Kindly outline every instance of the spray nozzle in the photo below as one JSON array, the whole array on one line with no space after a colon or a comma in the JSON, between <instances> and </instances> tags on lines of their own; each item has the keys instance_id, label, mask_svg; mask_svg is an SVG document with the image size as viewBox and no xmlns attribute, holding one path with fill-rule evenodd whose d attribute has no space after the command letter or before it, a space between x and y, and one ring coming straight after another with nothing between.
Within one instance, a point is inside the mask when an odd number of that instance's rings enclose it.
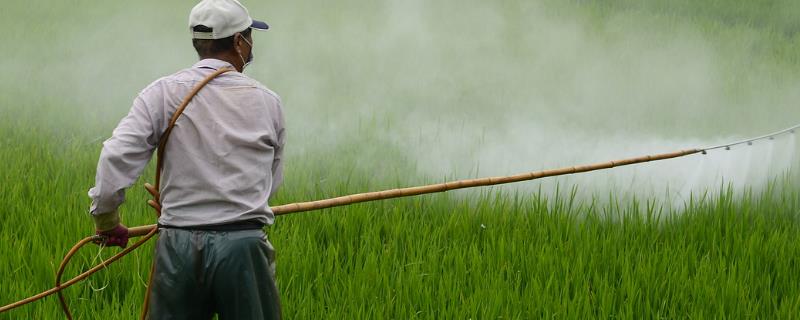
<instances>
[{"instance_id":1,"label":"spray nozzle","mask_svg":"<svg viewBox=\"0 0 800 320\"><path fill-rule=\"evenodd\" d=\"M748 141L747 144L748 146L752 146L753 144L753 142L752 141Z\"/></svg>"},{"instance_id":2,"label":"spray nozzle","mask_svg":"<svg viewBox=\"0 0 800 320\"><path fill-rule=\"evenodd\" d=\"M730 146L726 146L725 149L726 150L731 150L731 147Z\"/></svg>"},{"instance_id":3,"label":"spray nozzle","mask_svg":"<svg viewBox=\"0 0 800 320\"><path fill-rule=\"evenodd\" d=\"M702 155L706 155L707 153L707 151L706 150L702 150L701 153Z\"/></svg>"}]
</instances>

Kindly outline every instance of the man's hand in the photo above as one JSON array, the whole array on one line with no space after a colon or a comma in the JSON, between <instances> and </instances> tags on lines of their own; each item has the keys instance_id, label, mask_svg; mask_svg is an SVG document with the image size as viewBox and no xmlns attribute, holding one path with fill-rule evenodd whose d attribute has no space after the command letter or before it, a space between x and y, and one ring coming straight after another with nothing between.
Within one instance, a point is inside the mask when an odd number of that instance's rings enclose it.
<instances>
[{"instance_id":1,"label":"man's hand","mask_svg":"<svg viewBox=\"0 0 800 320\"><path fill-rule=\"evenodd\" d=\"M94 242L97 244L103 245L108 247L117 246L123 248L127 247L129 233L127 227L119 223L115 228L109 230L103 231L97 230L95 234L99 236L99 239Z\"/></svg>"},{"instance_id":2,"label":"man's hand","mask_svg":"<svg viewBox=\"0 0 800 320\"><path fill-rule=\"evenodd\" d=\"M127 246L128 238L128 230L120 221L119 213L115 210L111 212L100 214L93 214L91 215L94 221L97 238L94 242L97 244L107 246L118 246L123 248Z\"/></svg>"}]
</instances>

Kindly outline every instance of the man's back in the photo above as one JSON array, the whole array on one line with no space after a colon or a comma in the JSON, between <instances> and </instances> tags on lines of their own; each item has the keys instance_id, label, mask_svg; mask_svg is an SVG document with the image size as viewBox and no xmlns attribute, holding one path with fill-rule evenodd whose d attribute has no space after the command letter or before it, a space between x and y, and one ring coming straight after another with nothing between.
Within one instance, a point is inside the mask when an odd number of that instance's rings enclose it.
<instances>
[{"instance_id":1,"label":"man's back","mask_svg":"<svg viewBox=\"0 0 800 320\"><path fill-rule=\"evenodd\" d=\"M275 192L282 179L281 153L284 142L284 127L280 100L275 94L254 80L238 72L227 72L214 79L195 96L177 121L166 146L161 188L162 215L158 224L177 227L204 226L247 222L270 225L274 217L267 204L268 197ZM158 80L143 90L136 99L129 115L121 121L112 138L105 142L103 153L110 156L151 151L156 146L170 119L186 95L202 80L217 69L231 66L226 62L214 59L205 59L186 69ZM144 163L140 161L126 161L109 168L98 167L98 176L117 177L121 175L135 179ZM102 192L115 192L120 186L98 184L90 193L96 200Z\"/></svg>"},{"instance_id":2,"label":"man's back","mask_svg":"<svg viewBox=\"0 0 800 320\"><path fill-rule=\"evenodd\" d=\"M236 72L229 72L219 76L200 91L177 121L165 150L164 169L162 180L162 215L158 222L163 225L180 226L213 225L256 219L261 224L272 224L273 215L267 204L268 197L281 182L280 153L283 142L283 120L278 97L252 79ZM228 64L221 61L209 59L198 62L193 68L182 71L162 80L162 89L168 91L162 97L183 97L200 81L215 70ZM165 107L162 119L170 119L180 101L171 101Z\"/></svg>"}]
</instances>

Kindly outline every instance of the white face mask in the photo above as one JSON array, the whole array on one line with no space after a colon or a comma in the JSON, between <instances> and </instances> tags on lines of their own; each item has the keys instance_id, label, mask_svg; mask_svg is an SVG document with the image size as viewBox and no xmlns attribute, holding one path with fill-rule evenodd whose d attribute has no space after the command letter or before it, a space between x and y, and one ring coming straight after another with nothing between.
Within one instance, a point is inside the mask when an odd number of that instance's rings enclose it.
<instances>
[{"instance_id":1,"label":"white face mask","mask_svg":"<svg viewBox=\"0 0 800 320\"><path fill-rule=\"evenodd\" d=\"M241 53L239 53L240 59L242 60L243 64L242 71L253 62L254 58L253 53L253 46L251 42L249 42L242 34L241 39L243 40L250 46L251 50L247 60L244 59L241 55Z\"/></svg>"}]
</instances>

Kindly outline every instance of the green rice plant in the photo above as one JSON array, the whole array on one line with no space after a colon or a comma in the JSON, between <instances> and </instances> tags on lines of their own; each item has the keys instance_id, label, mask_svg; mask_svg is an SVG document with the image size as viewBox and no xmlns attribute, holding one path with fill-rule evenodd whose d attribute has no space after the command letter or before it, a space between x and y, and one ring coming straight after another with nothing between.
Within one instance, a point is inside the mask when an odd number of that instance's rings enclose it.
<instances>
[{"instance_id":1,"label":"green rice plant","mask_svg":"<svg viewBox=\"0 0 800 320\"><path fill-rule=\"evenodd\" d=\"M498 187L368 203L280 217L268 232L278 252L278 281L286 318L370 319L693 318L793 318L800 308L800 238L800 182L795 172L755 192L725 186L689 200L684 208L669 208L653 197L622 197L617 193L580 195L581 187L558 183L556 189ZM571 73L584 65L531 65L548 44L530 40L532 16L579 22L547 40L562 40L581 33L598 48L605 48L621 56L606 55L611 66L636 54L623 48L630 42L655 44L673 41L677 34L700 38L718 60L710 72L726 108L694 108L666 99L661 109L617 110L599 115L565 107L558 116L599 135L617 118L632 120L629 129L646 129L677 136L706 137L735 129L774 128L777 116L759 117L765 104L787 121L798 115L793 95L778 94L795 84L800 66L795 3L790 1L603 1L407 2L424 10L358 1L315 2L284 2L271 5L278 13L276 31L255 54L268 67L253 72L284 96L291 134L285 184L274 203L283 204L365 191L439 181L444 177L417 174L425 164L385 139L415 125L406 115L439 105L456 105L443 118L476 113L476 120L464 116L463 123L490 122L527 112L548 115L551 109L529 105L533 97L566 99ZM86 211L100 144L126 110L133 93L164 72L186 66L192 52L151 65L149 60L179 46L168 41L180 35L157 37L142 45L142 60L120 61L128 49L100 30L110 27L96 16L125 20L143 13L125 10L129 4L76 2L94 9L87 13L73 2L32 1L7 5L10 14L0 24L10 35L2 49L7 73L0 77L0 226L0 304L10 303L52 287L59 260L76 241L94 232ZM153 250L151 243L90 279L65 291L75 318L129 319L139 314ZM128 226L154 223L140 180L129 192L121 213ZM0 315L0 319L54 319L63 317L53 297ZM158 25L185 14L185 5L143 0L136 4ZM115 249L84 249L66 271L72 276L114 253ZM425 27L426 35L386 27L383 20L400 16ZM151 28L143 30L113 29L115 37L134 39ZM487 17L485 28L461 28L476 23L474 17ZM86 62L85 52L105 52L101 58ZM548 76L541 79L529 76L539 69ZM444 134L432 134L447 148ZM379 31L394 32L391 42ZM390 111L371 112L378 104ZM501 109L494 113L479 112L490 107ZM149 167L142 181L154 175ZM86 38L63 37L71 32ZM291 19L300 11L305 19ZM52 24L37 24L46 17Z\"/></svg>"}]
</instances>

